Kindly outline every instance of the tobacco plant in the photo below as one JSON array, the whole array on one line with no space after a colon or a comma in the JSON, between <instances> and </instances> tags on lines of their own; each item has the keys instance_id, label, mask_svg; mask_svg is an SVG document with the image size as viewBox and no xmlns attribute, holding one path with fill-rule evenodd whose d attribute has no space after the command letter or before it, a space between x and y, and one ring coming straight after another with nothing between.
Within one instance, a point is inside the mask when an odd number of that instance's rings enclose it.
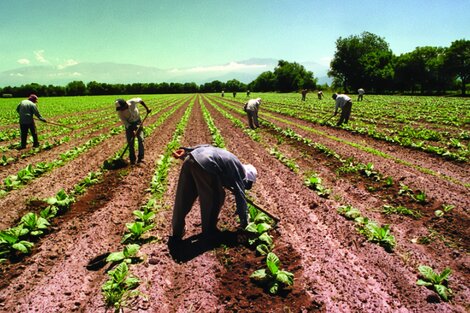
<instances>
[{"instance_id":1,"label":"tobacco plant","mask_svg":"<svg viewBox=\"0 0 470 313\"><path fill-rule=\"evenodd\" d=\"M130 244L126 246L125 246L123 250L123 251L114 252L109 255L106 260L108 262L124 262L129 264L141 261L141 258L137 256L138 252L139 252L140 246L137 244Z\"/></svg>"},{"instance_id":2,"label":"tobacco plant","mask_svg":"<svg viewBox=\"0 0 470 313\"><path fill-rule=\"evenodd\" d=\"M30 212L23 216L21 219L20 225L22 225L28 230L30 235L33 236L38 236L43 234L50 224L49 223L46 219L42 217L37 215L36 213Z\"/></svg>"},{"instance_id":3,"label":"tobacco plant","mask_svg":"<svg viewBox=\"0 0 470 313\"><path fill-rule=\"evenodd\" d=\"M115 312L119 312L126 304L126 301L131 298L140 295L139 291L134 289L139 285L140 281L138 278L129 275L129 270L128 266L126 262L121 262L115 269L108 272L109 278L102 286L102 292L105 298L105 302L107 306L112 306L115 308Z\"/></svg>"},{"instance_id":4,"label":"tobacco plant","mask_svg":"<svg viewBox=\"0 0 470 313\"><path fill-rule=\"evenodd\" d=\"M269 252L266 258L266 268L261 269L257 270L250 275L250 278L259 283L267 287L268 291L272 294L276 294L287 287L292 286L294 281L294 274L287 271L281 270L281 263L278 257L273 253Z\"/></svg>"},{"instance_id":5,"label":"tobacco plant","mask_svg":"<svg viewBox=\"0 0 470 313\"><path fill-rule=\"evenodd\" d=\"M415 283L420 286L425 286L434 289L438 294L444 301L448 301L451 296L452 298L452 290L447 286L448 282L448 277L449 279L451 273L451 269L447 268L443 270L440 274L435 272L431 267L427 266L421 265L418 269L423 279L417 279L419 280Z\"/></svg>"}]
</instances>

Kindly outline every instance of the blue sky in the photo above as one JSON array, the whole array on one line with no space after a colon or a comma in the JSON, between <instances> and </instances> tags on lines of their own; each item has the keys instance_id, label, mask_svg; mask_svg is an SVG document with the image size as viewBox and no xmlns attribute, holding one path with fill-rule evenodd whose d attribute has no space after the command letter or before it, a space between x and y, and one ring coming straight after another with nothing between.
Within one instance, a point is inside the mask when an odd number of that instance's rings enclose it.
<instances>
[{"instance_id":1,"label":"blue sky","mask_svg":"<svg viewBox=\"0 0 470 313\"><path fill-rule=\"evenodd\" d=\"M360 34L364 31L371 32L385 39L395 54L412 51L416 46L449 46L453 40L470 38L470 0L364 0L360 1L274 0L202 0L196 1L184 0L1 0L0 5L0 72L39 65L49 65L62 69L76 64L92 62L110 62L154 67L162 69L197 68L202 71L208 66L213 70L224 70L224 65L238 66L235 62L255 58L267 58L282 59L293 62L315 62L327 66L335 51L335 41L340 37Z\"/></svg>"}]
</instances>

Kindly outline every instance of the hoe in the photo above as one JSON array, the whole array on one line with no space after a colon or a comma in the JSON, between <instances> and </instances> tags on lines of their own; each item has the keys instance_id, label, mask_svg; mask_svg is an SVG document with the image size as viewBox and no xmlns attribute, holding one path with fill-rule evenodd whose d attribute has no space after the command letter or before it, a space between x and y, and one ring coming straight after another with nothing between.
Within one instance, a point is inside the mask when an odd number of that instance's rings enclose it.
<instances>
[{"instance_id":1,"label":"hoe","mask_svg":"<svg viewBox=\"0 0 470 313\"><path fill-rule=\"evenodd\" d=\"M103 165L103 168L109 170L113 170L123 168L127 166L127 162L123 159L123 156L129 147L128 143L118 158L113 159L109 160L106 160ZM135 133L138 134L141 130L143 126L144 121L145 121L148 115L148 112L137 129Z\"/></svg>"}]
</instances>

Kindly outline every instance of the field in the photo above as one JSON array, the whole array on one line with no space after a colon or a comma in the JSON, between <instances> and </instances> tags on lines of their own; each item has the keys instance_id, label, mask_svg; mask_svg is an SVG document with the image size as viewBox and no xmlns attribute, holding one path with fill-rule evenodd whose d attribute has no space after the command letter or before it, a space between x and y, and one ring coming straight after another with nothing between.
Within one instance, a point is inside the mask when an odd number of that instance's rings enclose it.
<instances>
[{"instance_id":1,"label":"field","mask_svg":"<svg viewBox=\"0 0 470 313\"><path fill-rule=\"evenodd\" d=\"M383 96L367 95L358 103L354 97L350 123L338 128L330 93L321 101L309 93L303 102L299 94L251 94L252 98L261 97L260 128L249 130L242 107L247 97L240 92L236 98L215 94L149 95L141 96L152 110L145 122L145 163L107 171L102 165L118 156L125 146L124 130L114 110L114 96L90 97L40 98L39 111L50 123L37 122L41 147L18 150L19 130L15 108L20 99L0 99L0 231L0 312L111 312L120 308L125 312L468 312L470 308L470 165L470 99L442 97ZM187 218L185 239L180 246L168 245L173 205L181 162L172 158L170 153L181 146L191 146L209 142L234 153L244 163L251 163L259 170L258 180L247 196L280 219L277 224L270 220L253 240L264 244L263 248L243 241L237 230L234 199L229 191L219 219L220 237L209 240L201 237L199 203L195 204ZM271 274L271 285L263 285L249 277L260 268ZM109 262L90 267L90 261L109 252L117 252ZM276 275L277 269L292 273L294 278L290 287L285 276ZM281 261L273 267L273 254ZM259 251L270 251L268 257Z\"/></svg>"}]
</instances>

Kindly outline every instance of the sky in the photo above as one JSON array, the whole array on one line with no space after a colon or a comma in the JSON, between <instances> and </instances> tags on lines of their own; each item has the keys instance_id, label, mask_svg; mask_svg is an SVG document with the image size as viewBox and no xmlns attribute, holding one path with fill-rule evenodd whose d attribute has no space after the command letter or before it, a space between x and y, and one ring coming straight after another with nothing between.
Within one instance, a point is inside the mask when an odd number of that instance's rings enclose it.
<instances>
[{"instance_id":1,"label":"sky","mask_svg":"<svg viewBox=\"0 0 470 313\"><path fill-rule=\"evenodd\" d=\"M236 63L244 60L270 58L292 62L314 62L328 67L336 49L335 42L340 37L344 38L367 31L385 39L395 54L410 52L419 46L450 46L451 42L460 39L470 39L470 0L363 0L359 1L333 0L197 0L0 0L0 73L20 68L25 69L39 65L55 66L59 70L82 63L96 63L107 62L145 66L176 71L184 69L222 71L227 67L248 66Z\"/></svg>"}]
</instances>

